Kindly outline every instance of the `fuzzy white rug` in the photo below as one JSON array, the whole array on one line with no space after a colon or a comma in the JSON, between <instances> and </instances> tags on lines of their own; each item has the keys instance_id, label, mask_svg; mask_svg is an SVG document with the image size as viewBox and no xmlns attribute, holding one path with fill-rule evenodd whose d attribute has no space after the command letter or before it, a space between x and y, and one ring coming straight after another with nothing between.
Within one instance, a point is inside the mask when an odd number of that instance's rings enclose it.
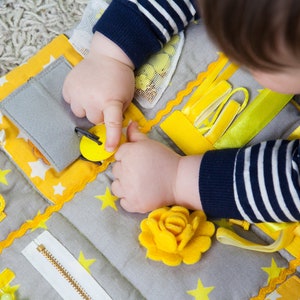
<instances>
[{"instance_id":1,"label":"fuzzy white rug","mask_svg":"<svg viewBox=\"0 0 300 300\"><path fill-rule=\"evenodd\" d=\"M54 37L72 28L80 21L86 6L89 0L8 0L0 0L0 77L12 69L26 61L45 45L51 41Z\"/></svg>"}]
</instances>

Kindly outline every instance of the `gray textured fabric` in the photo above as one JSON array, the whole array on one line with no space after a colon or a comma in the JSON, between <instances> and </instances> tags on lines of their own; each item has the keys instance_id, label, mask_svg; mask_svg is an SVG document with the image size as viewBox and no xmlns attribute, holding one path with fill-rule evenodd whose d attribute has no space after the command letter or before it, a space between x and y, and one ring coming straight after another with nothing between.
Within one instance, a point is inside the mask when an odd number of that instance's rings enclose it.
<instances>
[{"instance_id":1,"label":"gray textured fabric","mask_svg":"<svg viewBox=\"0 0 300 300\"><path fill-rule=\"evenodd\" d=\"M85 119L76 118L70 110L69 106L62 97L62 87L65 77L72 68L62 56L52 63L35 77L30 80L11 94L1 102L0 107L3 113L9 117L18 128L26 133L31 141L47 159L57 171L61 171L80 156L79 145L80 139L74 131L76 126L87 128L93 126Z\"/></svg>"}]
</instances>

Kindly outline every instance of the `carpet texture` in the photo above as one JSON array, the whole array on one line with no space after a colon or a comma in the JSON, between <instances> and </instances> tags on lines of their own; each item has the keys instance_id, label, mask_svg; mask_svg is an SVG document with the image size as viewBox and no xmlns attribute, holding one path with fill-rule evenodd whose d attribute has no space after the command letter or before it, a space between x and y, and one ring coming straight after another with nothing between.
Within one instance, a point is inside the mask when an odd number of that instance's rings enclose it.
<instances>
[{"instance_id":1,"label":"carpet texture","mask_svg":"<svg viewBox=\"0 0 300 300\"><path fill-rule=\"evenodd\" d=\"M84 10L89 0L25 0L0 0L0 77L19 65L25 62L31 57L40 49L49 42L56 36L74 27L76 23L80 21Z\"/></svg>"}]
</instances>

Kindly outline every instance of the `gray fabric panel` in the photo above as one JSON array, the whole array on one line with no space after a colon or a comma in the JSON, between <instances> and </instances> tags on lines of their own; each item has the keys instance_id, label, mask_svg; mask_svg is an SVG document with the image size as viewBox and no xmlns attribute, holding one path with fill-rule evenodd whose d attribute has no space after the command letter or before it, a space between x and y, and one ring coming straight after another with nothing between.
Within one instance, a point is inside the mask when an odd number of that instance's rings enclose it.
<instances>
[{"instance_id":1,"label":"gray fabric panel","mask_svg":"<svg viewBox=\"0 0 300 300\"><path fill-rule=\"evenodd\" d=\"M4 114L10 118L18 128L27 133L30 139L57 171L61 171L79 157L79 144L80 140L73 129L77 126L88 128L92 126L86 119L82 119L76 118L70 110L69 105L65 103L61 95L63 82L71 67L62 56L51 64L44 70L15 91L2 101L0 107Z\"/></svg>"}]
</instances>

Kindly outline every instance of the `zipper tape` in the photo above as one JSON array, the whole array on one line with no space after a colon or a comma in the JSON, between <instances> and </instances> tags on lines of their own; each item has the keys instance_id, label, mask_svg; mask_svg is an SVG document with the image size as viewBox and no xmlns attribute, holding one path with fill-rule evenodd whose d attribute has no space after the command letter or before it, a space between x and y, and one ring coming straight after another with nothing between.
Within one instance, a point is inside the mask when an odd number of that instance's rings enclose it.
<instances>
[{"instance_id":1,"label":"zipper tape","mask_svg":"<svg viewBox=\"0 0 300 300\"><path fill-rule=\"evenodd\" d=\"M48 231L45 231L35 239L22 250L22 253L33 266L49 283L58 293L63 299L69 299L78 300L82 299L89 300L111 300L111 298L106 292L98 283L59 241L52 236Z\"/></svg>"}]
</instances>

